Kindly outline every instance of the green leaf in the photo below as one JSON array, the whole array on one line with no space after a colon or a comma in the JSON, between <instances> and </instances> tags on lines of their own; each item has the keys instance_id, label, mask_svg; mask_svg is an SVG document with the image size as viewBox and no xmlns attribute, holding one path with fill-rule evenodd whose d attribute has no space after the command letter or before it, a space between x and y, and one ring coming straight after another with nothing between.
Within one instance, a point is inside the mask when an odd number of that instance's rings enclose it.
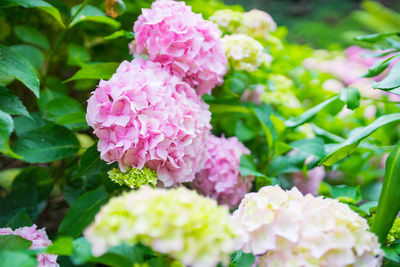
<instances>
[{"instance_id":1,"label":"green leaf","mask_svg":"<svg viewBox=\"0 0 400 267\"><path fill-rule=\"evenodd\" d=\"M10 227L13 229L25 226L31 226L33 222L25 211L26 210L21 210L15 214L8 222L6 225L6 227Z\"/></svg>"},{"instance_id":2,"label":"green leaf","mask_svg":"<svg viewBox=\"0 0 400 267\"><path fill-rule=\"evenodd\" d=\"M12 115L22 115L28 117L30 117L29 113L26 109L26 108L22 103L17 96L13 95L11 91L7 88L2 86L0 86L0 110Z\"/></svg>"},{"instance_id":3,"label":"green leaf","mask_svg":"<svg viewBox=\"0 0 400 267\"><path fill-rule=\"evenodd\" d=\"M40 70L44 60L44 56L41 50L34 46L30 45L20 44L22 45L14 45L9 48L13 50L13 51L17 53L24 58L30 62L38 71Z\"/></svg>"},{"instance_id":4,"label":"green leaf","mask_svg":"<svg viewBox=\"0 0 400 267\"><path fill-rule=\"evenodd\" d=\"M265 134L270 153L274 152L273 151L274 143L277 138L277 134L274 126L270 118L272 113L272 109L268 106L266 105L262 105L264 106L258 106L254 107L251 109L254 113L261 125L261 127Z\"/></svg>"},{"instance_id":5,"label":"green leaf","mask_svg":"<svg viewBox=\"0 0 400 267\"><path fill-rule=\"evenodd\" d=\"M50 4L42 0L2 0L0 3L0 8L10 7L17 6L21 6L25 8L38 8L46 12L50 15L64 28L65 28L65 26L63 22L59 10L54 7Z\"/></svg>"},{"instance_id":6,"label":"green leaf","mask_svg":"<svg viewBox=\"0 0 400 267\"><path fill-rule=\"evenodd\" d=\"M370 77L374 77L378 75L384 71L396 57L397 56L393 56L386 59L380 60L375 62L373 66L369 68L367 73L363 75L363 77L370 78Z\"/></svg>"},{"instance_id":7,"label":"green leaf","mask_svg":"<svg viewBox=\"0 0 400 267\"><path fill-rule=\"evenodd\" d=\"M340 100L346 103L347 108L353 110L359 107L360 103L360 94L357 88L352 88L348 87L350 88L343 88L341 91L340 96Z\"/></svg>"},{"instance_id":8,"label":"green leaf","mask_svg":"<svg viewBox=\"0 0 400 267\"><path fill-rule=\"evenodd\" d=\"M68 212L66 216L62 222L59 228L59 234L61 235L74 237L75 238L79 236L82 232L93 220L95 216L100 209L102 205L106 203L108 199L108 195L103 186L96 189L88 192L87 192L78 198Z\"/></svg>"},{"instance_id":9,"label":"green leaf","mask_svg":"<svg viewBox=\"0 0 400 267\"><path fill-rule=\"evenodd\" d=\"M17 235L0 235L0 250L24 250L29 248L32 244L32 242L21 237Z\"/></svg>"},{"instance_id":10,"label":"green leaf","mask_svg":"<svg viewBox=\"0 0 400 267\"><path fill-rule=\"evenodd\" d=\"M37 113L32 113L30 118L26 117L14 117L15 131L17 135L17 136L21 136L32 130L37 129L47 124L47 122L43 119L41 115Z\"/></svg>"},{"instance_id":11,"label":"green leaf","mask_svg":"<svg viewBox=\"0 0 400 267\"><path fill-rule=\"evenodd\" d=\"M79 148L79 142L71 131L63 127L51 124L48 124L41 127L24 133L25 134L20 135L16 143L14 144L13 149L16 153L21 155L24 161L31 163L44 163L62 159L73 155Z\"/></svg>"},{"instance_id":12,"label":"green leaf","mask_svg":"<svg viewBox=\"0 0 400 267\"><path fill-rule=\"evenodd\" d=\"M30 26L14 26L13 30L18 38L23 41L27 43L36 45L46 50L50 50L50 45L46 37L40 32L36 29Z\"/></svg>"},{"instance_id":13,"label":"green leaf","mask_svg":"<svg viewBox=\"0 0 400 267\"><path fill-rule=\"evenodd\" d=\"M262 173L258 172L255 165L253 161L253 157L250 155L243 154L240 159L239 171L243 177L249 176L253 176L268 177Z\"/></svg>"},{"instance_id":14,"label":"green leaf","mask_svg":"<svg viewBox=\"0 0 400 267\"><path fill-rule=\"evenodd\" d=\"M363 36L361 36L355 37L355 40L360 41L364 41L374 43L381 41L385 39L387 38L385 37L393 36L395 35L400 36L400 32L394 32L390 33L384 33L374 34Z\"/></svg>"},{"instance_id":15,"label":"green leaf","mask_svg":"<svg viewBox=\"0 0 400 267\"><path fill-rule=\"evenodd\" d=\"M373 87L377 89L385 90L389 90L394 89L400 87L400 62L397 62L395 66L391 69L386 77L382 80L378 82L373 83Z\"/></svg>"},{"instance_id":16,"label":"green leaf","mask_svg":"<svg viewBox=\"0 0 400 267\"><path fill-rule=\"evenodd\" d=\"M391 260L392 261L396 262L400 262L400 255L397 254L396 251L393 250L389 247L387 247L383 246L382 249L385 253L385 257Z\"/></svg>"},{"instance_id":17,"label":"green leaf","mask_svg":"<svg viewBox=\"0 0 400 267\"><path fill-rule=\"evenodd\" d=\"M14 123L10 115L0 110L0 150L4 153L8 153L9 149L9 146L8 141L11 134L14 128Z\"/></svg>"},{"instance_id":18,"label":"green leaf","mask_svg":"<svg viewBox=\"0 0 400 267\"><path fill-rule=\"evenodd\" d=\"M44 109L45 117L49 120L66 127L69 129L84 128L87 126L85 117L86 113L84 112L81 104L73 98L67 96L63 96L54 99L50 101L45 105Z\"/></svg>"},{"instance_id":19,"label":"green leaf","mask_svg":"<svg viewBox=\"0 0 400 267\"><path fill-rule=\"evenodd\" d=\"M239 267L248 267L252 266L255 260L255 258L253 254L249 253L243 253L236 263L236 266Z\"/></svg>"},{"instance_id":20,"label":"green leaf","mask_svg":"<svg viewBox=\"0 0 400 267\"><path fill-rule=\"evenodd\" d=\"M74 80L89 79L109 79L115 72L119 65L119 63L116 63L113 62L109 63L98 63L84 66L70 78L63 82L69 82Z\"/></svg>"},{"instance_id":21,"label":"green leaf","mask_svg":"<svg viewBox=\"0 0 400 267\"><path fill-rule=\"evenodd\" d=\"M341 104L337 101L339 101L339 96L335 96L331 98L330 98L323 102L304 112L304 113L297 117L293 118L291 118L285 121L285 126L291 128L296 127L305 123L309 121L319 112L324 108L330 104L332 103L335 104Z\"/></svg>"},{"instance_id":22,"label":"green leaf","mask_svg":"<svg viewBox=\"0 0 400 267\"><path fill-rule=\"evenodd\" d=\"M134 39L135 36L133 32L129 32L124 30L119 30L103 38L107 40L112 40L121 37L123 37L127 39Z\"/></svg>"},{"instance_id":23,"label":"green leaf","mask_svg":"<svg viewBox=\"0 0 400 267\"><path fill-rule=\"evenodd\" d=\"M399 121L400 119L400 113L395 113L382 116L377 119L372 123L367 126L353 130L350 134L350 137L345 141L332 147L327 155L322 159L320 163L328 166L332 165L339 160L346 157L354 151L362 140L374 132L381 127L392 122Z\"/></svg>"},{"instance_id":24,"label":"green leaf","mask_svg":"<svg viewBox=\"0 0 400 267\"><path fill-rule=\"evenodd\" d=\"M68 47L68 53L67 64L70 66L77 66L81 67L87 64L85 63L89 61L90 61L91 57L88 51L82 46L81 46L74 44L69 44Z\"/></svg>"},{"instance_id":25,"label":"green leaf","mask_svg":"<svg viewBox=\"0 0 400 267\"><path fill-rule=\"evenodd\" d=\"M0 259L1 259L0 263L0 267L8 267L12 266L25 267L36 267L37 265L37 260L31 256L21 251L13 251L3 250L1 251L0 252Z\"/></svg>"},{"instance_id":26,"label":"green leaf","mask_svg":"<svg viewBox=\"0 0 400 267\"><path fill-rule=\"evenodd\" d=\"M38 98L39 96L39 79L35 72L34 67L27 61L19 55L6 46L0 45L0 71L17 79L27 86Z\"/></svg>"},{"instance_id":27,"label":"green leaf","mask_svg":"<svg viewBox=\"0 0 400 267\"><path fill-rule=\"evenodd\" d=\"M304 139L293 142L289 144L292 148L296 149L299 151L304 152L310 155L313 155L319 158L321 158L325 155L325 151L324 144L323 140L319 138L313 138L311 139Z\"/></svg>"},{"instance_id":28,"label":"green leaf","mask_svg":"<svg viewBox=\"0 0 400 267\"><path fill-rule=\"evenodd\" d=\"M361 199L361 194L359 188L360 187L356 187L348 186L341 185L339 186L335 186L331 187L331 193L332 197L337 199L341 201L342 202L352 204L357 204Z\"/></svg>"},{"instance_id":29,"label":"green leaf","mask_svg":"<svg viewBox=\"0 0 400 267\"><path fill-rule=\"evenodd\" d=\"M46 248L46 253L60 255L68 256L72 254L73 252L73 239L70 237L60 237L55 241L54 240L53 244Z\"/></svg>"},{"instance_id":30,"label":"green leaf","mask_svg":"<svg viewBox=\"0 0 400 267\"><path fill-rule=\"evenodd\" d=\"M76 173L73 177L80 177L84 175L88 176L98 174L104 172L108 169L108 165L100 158L100 154L97 150L97 143L87 149L81 157L79 166Z\"/></svg>"},{"instance_id":31,"label":"green leaf","mask_svg":"<svg viewBox=\"0 0 400 267\"><path fill-rule=\"evenodd\" d=\"M121 24L117 21L109 17L107 17L105 13L96 7L91 5L86 5L76 16L76 13L80 7L80 5L77 5L71 8L71 17L75 16L74 20L71 22L70 27L72 27L77 24L86 21L90 21L98 23L106 24L114 28L119 28Z\"/></svg>"},{"instance_id":32,"label":"green leaf","mask_svg":"<svg viewBox=\"0 0 400 267\"><path fill-rule=\"evenodd\" d=\"M381 193L378 204L377 210L375 216L373 220L371 229L378 237L380 242L383 242L392 226L394 220L398 214L400 210L400 142L390 154L386 161L385 173L384 178L383 185Z\"/></svg>"}]
</instances>

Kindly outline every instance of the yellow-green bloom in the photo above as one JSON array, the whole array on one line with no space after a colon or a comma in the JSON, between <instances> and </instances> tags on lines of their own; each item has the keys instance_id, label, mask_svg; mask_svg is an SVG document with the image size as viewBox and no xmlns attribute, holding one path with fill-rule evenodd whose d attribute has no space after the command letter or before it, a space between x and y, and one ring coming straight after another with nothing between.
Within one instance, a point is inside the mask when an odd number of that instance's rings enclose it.
<instances>
[{"instance_id":1,"label":"yellow-green bloom","mask_svg":"<svg viewBox=\"0 0 400 267\"><path fill-rule=\"evenodd\" d=\"M230 67L235 70L245 70L250 72L258 69L262 64L268 66L272 60L272 58L264 49L261 43L249 36L244 34L235 34L231 35L225 35L222 39L224 50L229 62Z\"/></svg>"},{"instance_id":2,"label":"yellow-green bloom","mask_svg":"<svg viewBox=\"0 0 400 267\"><path fill-rule=\"evenodd\" d=\"M393 224L393 225L388 234L386 240L390 243L396 240L396 239L400 239L400 218L398 217L397 216Z\"/></svg>"},{"instance_id":3,"label":"yellow-green bloom","mask_svg":"<svg viewBox=\"0 0 400 267\"><path fill-rule=\"evenodd\" d=\"M155 189L144 185L140 190L127 193L112 199L104 206L96 216L95 221L85 230L84 235L92 245L93 255L98 256L106 252L108 248L115 246L123 242L131 244L141 243L160 253L167 254L186 266L201 267L214 267L219 262L227 262L229 253L237 249L241 244L242 231L238 224L232 221L228 208L224 206L218 206L216 201L199 195L195 192L182 187L168 190L159 188Z\"/></svg>"},{"instance_id":4,"label":"yellow-green bloom","mask_svg":"<svg viewBox=\"0 0 400 267\"><path fill-rule=\"evenodd\" d=\"M260 98L262 102L268 103L274 105L280 106L284 105L286 107L288 106L292 108L297 108L301 106L298 100L291 90L293 83L290 79L283 75L277 74L271 74L269 77L269 86L265 89L263 94L261 94Z\"/></svg>"},{"instance_id":5,"label":"yellow-green bloom","mask_svg":"<svg viewBox=\"0 0 400 267\"><path fill-rule=\"evenodd\" d=\"M110 179L114 182L120 185L126 185L133 189L137 189L145 185L150 185L155 187L157 183L157 175L155 171L150 169L144 166L141 170L133 167L131 168L127 168L126 172L122 172L117 168L112 169L108 173Z\"/></svg>"}]
</instances>

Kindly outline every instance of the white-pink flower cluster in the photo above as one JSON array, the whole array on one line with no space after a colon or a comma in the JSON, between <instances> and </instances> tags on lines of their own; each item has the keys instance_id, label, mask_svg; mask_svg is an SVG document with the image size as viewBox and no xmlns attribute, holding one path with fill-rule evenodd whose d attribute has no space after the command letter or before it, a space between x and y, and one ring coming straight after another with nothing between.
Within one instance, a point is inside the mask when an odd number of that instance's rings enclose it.
<instances>
[{"instance_id":1,"label":"white-pink flower cluster","mask_svg":"<svg viewBox=\"0 0 400 267\"><path fill-rule=\"evenodd\" d=\"M326 199L308 194L304 196L295 188L285 192L278 186L268 186L260 189L258 193L248 193L243 200L233 215L234 220L240 223L246 230L250 237L243 248L243 252L250 252L261 257L260 267L269 266L321 266L326 267L365 266L374 267L380 265L383 254L376 236L369 231L369 227L366 221L344 204L335 199Z\"/></svg>"},{"instance_id":2,"label":"white-pink flower cluster","mask_svg":"<svg viewBox=\"0 0 400 267\"><path fill-rule=\"evenodd\" d=\"M150 60L161 63L163 67L180 77L190 85L196 89L198 96L209 92L217 85L222 84L224 75L226 71L227 60L222 46L221 37L222 33L216 24L203 19L200 14L193 13L190 6L186 6L184 2L178 2L170 0L159 0L152 3L151 9L142 9L142 14L135 23L134 28L137 54L147 54Z\"/></svg>"},{"instance_id":3,"label":"white-pink flower cluster","mask_svg":"<svg viewBox=\"0 0 400 267\"><path fill-rule=\"evenodd\" d=\"M10 228L0 228L0 235L17 235L27 240L32 241L32 246L31 244L30 249L37 249L44 248L52 244L47 235L44 229L37 229L37 226L35 224L29 227L23 227L13 230ZM37 254L38 267L58 267L59 265L56 260L57 260L57 255L43 253Z\"/></svg>"},{"instance_id":4,"label":"white-pink flower cluster","mask_svg":"<svg viewBox=\"0 0 400 267\"><path fill-rule=\"evenodd\" d=\"M145 166L156 171L159 179L168 187L176 183L192 181L196 172L203 167L205 148L204 148L211 126L209 122L211 115L203 101L199 99L192 88L178 77L171 74L158 63L137 58L131 62L123 61L116 72L109 81L101 81L88 101L87 116L87 121L99 139L98 149L101 153L101 158L108 162L118 162L121 169L132 166L140 169Z\"/></svg>"},{"instance_id":5,"label":"white-pink flower cluster","mask_svg":"<svg viewBox=\"0 0 400 267\"><path fill-rule=\"evenodd\" d=\"M235 137L231 137L227 139L223 137L210 136L206 145L207 147L207 159L203 168L200 172L196 174L196 177L192 184L195 189L202 194L210 197L216 200L221 204L226 204L232 208L238 205L243 197L251 188L252 177L249 176L244 178L239 171L240 157L244 154L250 154L250 151Z\"/></svg>"}]
</instances>

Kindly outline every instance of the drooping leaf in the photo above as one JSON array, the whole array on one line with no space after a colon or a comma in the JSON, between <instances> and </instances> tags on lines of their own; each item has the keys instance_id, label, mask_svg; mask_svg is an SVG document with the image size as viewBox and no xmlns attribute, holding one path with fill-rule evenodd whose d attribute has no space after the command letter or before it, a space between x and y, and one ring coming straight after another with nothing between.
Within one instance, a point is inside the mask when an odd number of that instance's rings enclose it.
<instances>
[{"instance_id":1,"label":"drooping leaf","mask_svg":"<svg viewBox=\"0 0 400 267\"><path fill-rule=\"evenodd\" d=\"M353 110L359 107L360 103L360 93L357 88L347 87L349 88L343 88L341 91L340 96L340 100L346 103L347 108Z\"/></svg>"},{"instance_id":2,"label":"drooping leaf","mask_svg":"<svg viewBox=\"0 0 400 267\"><path fill-rule=\"evenodd\" d=\"M304 112L304 113L297 117L291 118L286 121L285 122L285 126L291 128L296 127L305 123L309 121L320 111L331 103L336 104L336 103L340 105L339 96L335 96L333 97L328 99L323 102Z\"/></svg>"},{"instance_id":3,"label":"drooping leaf","mask_svg":"<svg viewBox=\"0 0 400 267\"><path fill-rule=\"evenodd\" d=\"M391 69L386 77L382 80L378 82L373 83L373 87L377 89L385 90L389 90L394 89L400 87L400 62L397 62L395 66Z\"/></svg>"},{"instance_id":4,"label":"drooping leaf","mask_svg":"<svg viewBox=\"0 0 400 267\"><path fill-rule=\"evenodd\" d=\"M84 66L70 78L65 81L66 82L75 81L73 80L90 79L109 79L115 72L119 64L117 63L112 62L110 63L98 63Z\"/></svg>"},{"instance_id":5,"label":"drooping leaf","mask_svg":"<svg viewBox=\"0 0 400 267\"><path fill-rule=\"evenodd\" d=\"M0 235L0 250L22 250L27 249L32 245L32 241L27 240L17 235Z\"/></svg>"},{"instance_id":6,"label":"drooping leaf","mask_svg":"<svg viewBox=\"0 0 400 267\"><path fill-rule=\"evenodd\" d=\"M86 227L93 221L94 217L100 209L102 205L106 203L108 199L108 195L103 186L96 189L88 192L87 192L78 198L68 212L66 216L62 222L58 230L60 235L70 236L75 238L79 236ZM84 214L84 216L81 215Z\"/></svg>"},{"instance_id":7,"label":"drooping leaf","mask_svg":"<svg viewBox=\"0 0 400 267\"><path fill-rule=\"evenodd\" d=\"M9 48L0 44L0 72L4 73L13 77L17 79L27 86L38 98L39 96L39 79L35 71L33 66L26 60Z\"/></svg>"},{"instance_id":8,"label":"drooping leaf","mask_svg":"<svg viewBox=\"0 0 400 267\"><path fill-rule=\"evenodd\" d=\"M91 21L93 22L105 24L110 26L114 28L119 28L121 24L117 21L109 17L107 17L105 13L98 8L94 6L90 5L87 5L76 15L76 13L80 7L80 5L77 5L71 8L71 16L76 16L73 21L71 22L70 27L72 27L79 23L86 21Z\"/></svg>"},{"instance_id":9,"label":"drooping leaf","mask_svg":"<svg viewBox=\"0 0 400 267\"><path fill-rule=\"evenodd\" d=\"M332 165L339 160L346 157L354 151L362 140L374 132L381 127L392 122L399 121L400 119L400 113L395 113L382 116L377 119L372 123L367 126L360 128L355 130L350 133L350 137L345 141L339 144L333 146L325 157L321 160L320 164L323 164L328 166Z\"/></svg>"},{"instance_id":10,"label":"drooping leaf","mask_svg":"<svg viewBox=\"0 0 400 267\"><path fill-rule=\"evenodd\" d=\"M289 144L291 147L298 150L309 154L309 155L313 155L317 157L317 158L321 158L325 155L325 151L324 144L323 140L319 138L313 138L311 139L304 139L293 142Z\"/></svg>"},{"instance_id":11,"label":"drooping leaf","mask_svg":"<svg viewBox=\"0 0 400 267\"><path fill-rule=\"evenodd\" d=\"M36 45L46 50L50 49L50 45L49 42L45 36L35 28L34 28L30 26L14 26L13 30L18 38L23 41L27 43Z\"/></svg>"},{"instance_id":12,"label":"drooping leaf","mask_svg":"<svg viewBox=\"0 0 400 267\"><path fill-rule=\"evenodd\" d=\"M29 113L18 97L13 94L12 93L8 88L1 86L0 87L0 110L9 114L14 115L21 115L29 117Z\"/></svg>"},{"instance_id":13,"label":"drooping leaf","mask_svg":"<svg viewBox=\"0 0 400 267\"><path fill-rule=\"evenodd\" d=\"M14 128L14 123L11 116L7 113L4 112L0 110L0 149L3 153L7 153L9 149L9 146L8 141L11 134Z\"/></svg>"},{"instance_id":14,"label":"drooping leaf","mask_svg":"<svg viewBox=\"0 0 400 267\"><path fill-rule=\"evenodd\" d=\"M28 131L21 135L19 137L13 148L14 151L22 156L24 161L31 163L43 163L62 159L72 155L79 149L79 143L78 141L71 131L63 127L52 124L48 124L39 128Z\"/></svg>"},{"instance_id":15,"label":"drooping leaf","mask_svg":"<svg viewBox=\"0 0 400 267\"><path fill-rule=\"evenodd\" d=\"M372 230L378 237L381 242L383 242L392 226L394 220L398 214L400 210L400 142L390 154L386 161L385 173L384 178L381 194L379 199L378 206L375 216L372 223Z\"/></svg>"},{"instance_id":16,"label":"drooping leaf","mask_svg":"<svg viewBox=\"0 0 400 267\"><path fill-rule=\"evenodd\" d=\"M37 261L34 257L27 254L22 251L18 251L0 250L0 267L8 267L12 266L25 267L36 267L37 265Z\"/></svg>"},{"instance_id":17,"label":"drooping leaf","mask_svg":"<svg viewBox=\"0 0 400 267\"><path fill-rule=\"evenodd\" d=\"M42 0L4 0L0 1L0 8L10 7L17 6L21 6L25 8L38 8L46 12L50 15L64 28L65 28L65 26L62 20L60 13L57 8L56 8L47 2L46 2Z\"/></svg>"}]
</instances>

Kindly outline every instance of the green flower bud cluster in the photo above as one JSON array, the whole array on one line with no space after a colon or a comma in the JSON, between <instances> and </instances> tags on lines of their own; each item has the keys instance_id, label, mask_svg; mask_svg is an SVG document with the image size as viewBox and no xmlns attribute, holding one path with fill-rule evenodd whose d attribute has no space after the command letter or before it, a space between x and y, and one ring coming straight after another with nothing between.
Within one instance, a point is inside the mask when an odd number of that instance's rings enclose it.
<instances>
[{"instance_id":1,"label":"green flower bud cluster","mask_svg":"<svg viewBox=\"0 0 400 267\"><path fill-rule=\"evenodd\" d=\"M157 183L157 175L155 171L145 167L141 169L133 168L127 168L126 172L123 172L116 168L113 169L108 172L109 178L114 182L120 185L125 185L133 189L138 189L144 185L150 185L153 187L155 187Z\"/></svg>"}]
</instances>

